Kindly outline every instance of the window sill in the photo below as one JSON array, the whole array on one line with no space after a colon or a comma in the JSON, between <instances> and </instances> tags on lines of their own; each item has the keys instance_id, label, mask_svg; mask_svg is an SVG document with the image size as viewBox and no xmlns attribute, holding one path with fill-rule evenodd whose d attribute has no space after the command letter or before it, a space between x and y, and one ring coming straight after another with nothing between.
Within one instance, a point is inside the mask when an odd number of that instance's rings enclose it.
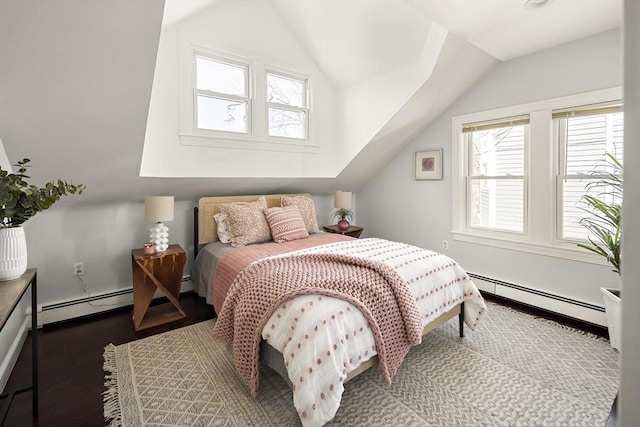
<instances>
[{"instance_id":1,"label":"window sill","mask_svg":"<svg viewBox=\"0 0 640 427\"><path fill-rule=\"evenodd\" d=\"M181 134L180 137L181 144L187 146L194 146L240 150L254 150L297 153L317 154L319 151L319 146L308 142L284 141L275 141L247 139L236 138L232 139L216 138L194 135Z\"/></svg>"},{"instance_id":2,"label":"window sill","mask_svg":"<svg viewBox=\"0 0 640 427\"><path fill-rule=\"evenodd\" d=\"M557 258L600 265L606 266L608 265L601 257L580 248L561 244L554 245L515 240L490 236L474 234L463 232L453 232L452 234L455 241L470 243L510 250Z\"/></svg>"}]
</instances>

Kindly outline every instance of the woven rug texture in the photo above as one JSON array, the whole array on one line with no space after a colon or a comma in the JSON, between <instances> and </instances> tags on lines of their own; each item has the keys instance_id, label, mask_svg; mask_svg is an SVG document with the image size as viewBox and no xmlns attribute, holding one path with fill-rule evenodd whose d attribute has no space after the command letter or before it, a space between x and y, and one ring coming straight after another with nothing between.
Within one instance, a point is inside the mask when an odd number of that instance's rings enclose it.
<instances>
[{"instance_id":1,"label":"woven rug texture","mask_svg":"<svg viewBox=\"0 0 640 427\"><path fill-rule=\"evenodd\" d=\"M371 369L346 384L341 406L330 426L604 426L618 387L619 355L606 340L488 302L489 311L475 332L467 329L463 339L458 338L457 317L423 337L422 345L412 348L390 386L384 382L378 369ZM106 424L112 426L297 426L301 425L292 402L292 393L282 378L268 368L262 366L259 395L254 399L235 373L230 348L210 336L214 320L204 322L118 346L107 345L104 356L105 381L104 408Z\"/></svg>"}]
</instances>

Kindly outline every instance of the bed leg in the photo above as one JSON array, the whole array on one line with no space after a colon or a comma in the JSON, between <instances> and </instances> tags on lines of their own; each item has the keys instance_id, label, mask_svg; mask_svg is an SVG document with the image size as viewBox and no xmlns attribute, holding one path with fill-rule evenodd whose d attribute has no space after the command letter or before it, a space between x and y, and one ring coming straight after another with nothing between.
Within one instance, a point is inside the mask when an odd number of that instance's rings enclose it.
<instances>
[{"instance_id":1,"label":"bed leg","mask_svg":"<svg viewBox=\"0 0 640 427\"><path fill-rule=\"evenodd\" d=\"M464 336L464 302L462 302L460 306L459 321L459 334L460 338L463 338Z\"/></svg>"}]
</instances>

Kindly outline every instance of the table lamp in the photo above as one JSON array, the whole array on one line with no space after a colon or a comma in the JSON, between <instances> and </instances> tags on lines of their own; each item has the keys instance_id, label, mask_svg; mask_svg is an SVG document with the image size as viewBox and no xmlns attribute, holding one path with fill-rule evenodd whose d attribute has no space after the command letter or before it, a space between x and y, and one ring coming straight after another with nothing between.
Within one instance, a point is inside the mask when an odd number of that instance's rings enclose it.
<instances>
[{"instance_id":1,"label":"table lamp","mask_svg":"<svg viewBox=\"0 0 640 427\"><path fill-rule=\"evenodd\" d=\"M163 223L166 221L174 221L174 196L147 196L145 199L145 220L149 223L154 223L150 230L150 241L155 243L155 252L160 252L165 251L168 247L168 227Z\"/></svg>"}]
</instances>

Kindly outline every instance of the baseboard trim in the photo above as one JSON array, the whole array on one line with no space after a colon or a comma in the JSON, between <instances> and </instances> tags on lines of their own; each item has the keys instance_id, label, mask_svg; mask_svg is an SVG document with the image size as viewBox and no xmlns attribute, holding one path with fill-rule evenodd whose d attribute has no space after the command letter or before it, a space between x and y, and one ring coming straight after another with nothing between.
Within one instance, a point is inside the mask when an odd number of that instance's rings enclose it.
<instances>
[{"instance_id":1,"label":"baseboard trim","mask_svg":"<svg viewBox=\"0 0 640 427\"><path fill-rule=\"evenodd\" d=\"M43 305L40 313L38 313L38 327L45 325L56 323L97 314L122 308L133 305L133 288L121 289L90 296ZM184 276L180 293L192 292L193 288L190 276ZM165 297L162 293L157 291L153 299Z\"/></svg>"},{"instance_id":2,"label":"baseboard trim","mask_svg":"<svg viewBox=\"0 0 640 427\"><path fill-rule=\"evenodd\" d=\"M600 306L534 289L472 273L468 273L481 292L485 292L506 299L537 308L555 313L559 315L595 325L606 327L607 323L604 306Z\"/></svg>"}]
</instances>

